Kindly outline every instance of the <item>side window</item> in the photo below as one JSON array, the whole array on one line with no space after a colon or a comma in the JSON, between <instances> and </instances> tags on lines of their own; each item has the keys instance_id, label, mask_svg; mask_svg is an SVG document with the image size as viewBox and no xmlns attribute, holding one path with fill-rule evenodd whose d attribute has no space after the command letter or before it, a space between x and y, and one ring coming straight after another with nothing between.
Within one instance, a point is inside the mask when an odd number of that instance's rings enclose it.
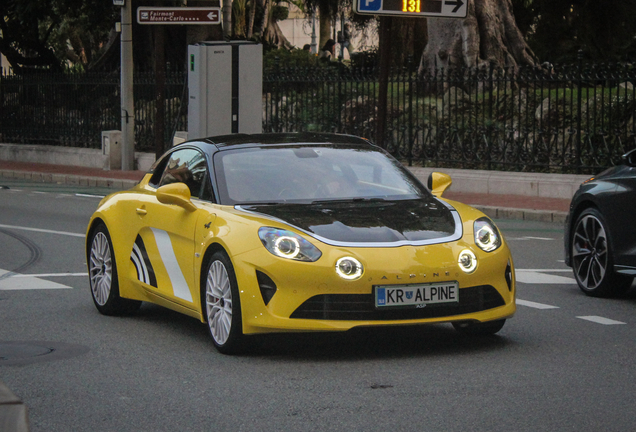
<instances>
[{"instance_id":1,"label":"side window","mask_svg":"<svg viewBox=\"0 0 636 432\"><path fill-rule=\"evenodd\" d=\"M161 186L178 182L183 182L188 186L192 197L204 199L211 199L210 187L207 184L209 181L207 173L207 166L205 158L203 154L197 150L193 149L183 149L172 153L166 165L158 186Z\"/></svg>"}]
</instances>

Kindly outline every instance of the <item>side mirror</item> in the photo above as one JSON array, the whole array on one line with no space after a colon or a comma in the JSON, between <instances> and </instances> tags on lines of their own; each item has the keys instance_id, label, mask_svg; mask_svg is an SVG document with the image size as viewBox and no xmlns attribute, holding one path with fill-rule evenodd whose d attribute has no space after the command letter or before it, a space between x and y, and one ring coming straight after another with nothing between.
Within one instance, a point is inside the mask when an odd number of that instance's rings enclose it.
<instances>
[{"instance_id":1,"label":"side mirror","mask_svg":"<svg viewBox=\"0 0 636 432\"><path fill-rule=\"evenodd\" d=\"M191 195L189 188L185 183L178 182L162 186L157 189L156 196L159 202L170 205L177 205L191 212L197 209L190 199Z\"/></svg>"},{"instance_id":2,"label":"side mirror","mask_svg":"<svg viewBox=\"0 0 636 432\"><path fill-rule=\"evenodd\" d=\"M438 172L432 172L429 176L427 186L436 197L441 197L444 192L447 188L451 186L452 180L450 176L446 174Z\"/></svg>"},{"instance_id":3,"label":"side mirror","mask_svg":"<svg viewBox=\"0 0 636 432\"><path fill-rule=\"evenodd\" d=\"M631 167L636 167L636 149L633 149L627 153L622 156L623 163Z\"/></svg>"}]
</instances>

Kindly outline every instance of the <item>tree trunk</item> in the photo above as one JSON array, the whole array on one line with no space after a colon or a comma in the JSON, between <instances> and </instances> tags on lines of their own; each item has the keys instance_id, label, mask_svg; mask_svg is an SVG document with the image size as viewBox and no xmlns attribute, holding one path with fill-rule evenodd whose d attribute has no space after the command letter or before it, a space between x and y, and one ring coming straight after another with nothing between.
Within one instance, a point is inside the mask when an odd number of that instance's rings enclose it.
<instances>
[{"instance_id":1,"label":"tree trunk","mask_svg":"<svg viewBox=\"0 0 636 432\"><path fill-rule=\"evenodd\" d=\"M250 0L249 4L250 4L249 20L247 32L247 39L250 40L252 39L256 8L256 0Z\"/></svg>"},{"instance_id":2,"label":"tree trunk","mask_svg":"<svg viewBox=\"0 0 636 432\"><path fill-rule=\"evenodd\" d=\"M232 33L232 0L222 0L223 33L225 40L230 40Z\"/></svg>"},{"instance_id":3,"label":"tree trunk","mask_svg":"<svg viewBox=\"0 0 636 432\"><path fill-rule=\"evenodd\" d=\"M261 29L261 36L265 36L264 35L269 23L269 12L271 5L271 0L264 0L263 9L263 19Z\"/></svg>"},{"instance_id":4,"label":"tree trunk","mask_svg":"<svg viewBox=\"0 0 636 432\"><path fill-rule=\"evenodd\" d=\"M332 37L331 32L332 30L331 23L333 19L329 12L328 8L321 8L319 4L319 42L318 51L320 51L327 41L329 39Z\"/></svg>"},{"instance_id":5,"label":"tree trunk","mask_svg":"<svg viewBox=\"0 0 636 432\"><path fill-rule=\"evenodd\" d=\"M428 18L428 43L421 58L420 67L420 72L437 67L460 66L473 67L493 64L498 67L518 67L524 65L534 65L537 61L534 54L525 41L522 34L516 24L512 9L511 0L474 0L467 3L467 15L465 19L433 18Z\"/></svg>"}]
</instances>

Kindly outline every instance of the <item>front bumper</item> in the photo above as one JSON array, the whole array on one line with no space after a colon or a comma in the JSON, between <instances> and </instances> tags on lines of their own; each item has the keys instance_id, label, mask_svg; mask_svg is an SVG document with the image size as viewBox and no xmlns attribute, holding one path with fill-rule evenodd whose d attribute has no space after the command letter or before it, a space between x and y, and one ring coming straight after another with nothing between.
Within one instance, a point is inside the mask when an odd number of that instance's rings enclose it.
<instances>
[{"instance_id":1,"label":"front bumper","mask_svg":"<svg viewBox=\"0 0 636 432\"><path fill-rule=\"evenodd\" d=\"M422 324L471 320L483 322L511 317L515 312L515 279L512 258L506 245L491 253L484 252L474 246L459 242L419 247L407 246L392 248L354 248L322 247L323 255L316 263L297 262L276 257L263 249L249 252L233 259L241 297L244 334L299 331L343 331L359 326L384 326ZM374 286L437 283L457 280L459 287L459 302L430 304L423 307L375 308ZM348 282L335 274L335 261L344 256L353 256L363 263L366 270L360 279ZM468 275L460 270L457 262L458 252L469 247L478 258L478 268ZM268 299L259 286L259 272L275 284L275 294Z\"/></svg>"}]
</instances>

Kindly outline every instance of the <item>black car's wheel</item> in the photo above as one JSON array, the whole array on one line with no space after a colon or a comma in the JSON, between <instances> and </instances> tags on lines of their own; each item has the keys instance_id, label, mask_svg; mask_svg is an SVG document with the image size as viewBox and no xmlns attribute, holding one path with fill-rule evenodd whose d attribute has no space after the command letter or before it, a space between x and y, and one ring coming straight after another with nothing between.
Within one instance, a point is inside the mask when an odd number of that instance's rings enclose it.
<instances>
[{"instance_id":1,"label":"black car's wheel","mask_svg":"<svg viewBox=\"0 0 636 432\"><path fill-rule=\"evenodd\" d=\"M107 229L104 224L99 224L91 233L90 247L88 259L88 266L91 292L94 303L100 313L107 315L119 315L133 312L140 307L141 302L139 301L121 298L119 294L119 290L116 263L114 257L112 243Z\"/></svg>"},{"instance_id":2,"label":"black car's wheel","mask_svg":"<svg viewBox=\"0 0 636 432\"><path fill-rule=\"evenodd\" d=\"M234 354L240 352L243 347L243 338L240 301L235 273L231 262L225 252L219 251L213 254L208 262L203 295L203 302L204 312L210 334L218 351L224 354Z\"/></svg>"},{"instance_id":3,"label":"black car's wheel","mask_svg":"<svg viewBox=\"0 0 636 432\"><path fill-rule=\"evenodd\" d=\"M601 213L593 207L582 212L576 220L572 234L571 243L572 265L575 278L581 290L586 294L591 296L602 297L617 295L625 292L631 285L634 278L615 273L613 269L613 260L612 249L607 225Z\"/></svg>"},{"instance_id":4,"label":"black car's wheel","mask_svg":"<svg viewBox=\"0 0 636 432\"><path fill-rule=\"evenodd\" d=\"M480 336L491 335L495 334L500 331L503 327L506 321L505 319L500 319L502 320L490 321L481 323L479 322L453 322L453 327L459 332L466 335L475 336Z\"/></svg>"}]
</instances>

